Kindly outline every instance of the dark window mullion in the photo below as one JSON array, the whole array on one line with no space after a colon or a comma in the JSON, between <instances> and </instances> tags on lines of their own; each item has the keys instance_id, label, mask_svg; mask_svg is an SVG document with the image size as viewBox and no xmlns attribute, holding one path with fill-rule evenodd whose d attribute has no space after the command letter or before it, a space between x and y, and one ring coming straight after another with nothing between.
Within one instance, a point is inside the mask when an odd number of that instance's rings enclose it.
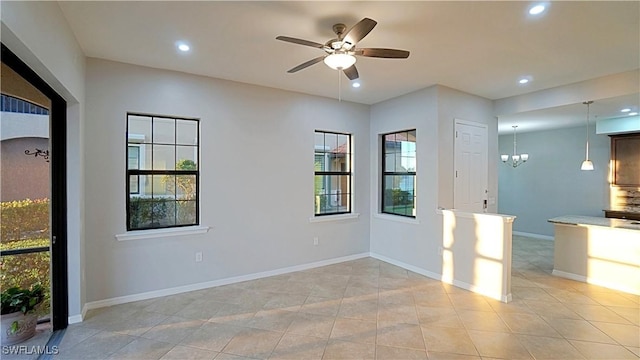
<instances>
[{"instance_id":1,"label":"dark window mullion","mask_svg":"<svg viewBox=\"0 0 640 360\"><path fill-rule=\"evenodd\" d=\"M177 144L169 143L159 142L155 142L152 144L159 145L174 146ZM183 145L186 146L188 145Z\"/></svg>"},{"instance_id":2,"label":"dark window mullion","mask_svg":"<svg viewBox=\"0 0 640 360\"><path fill-rule=\"evenodd\" d=\"M150 178L151 182L151 210L152 208L151 215L151 224L155 223L154 222L153 206L155 198L154 195L154 178L153 174L154 169L155 139L155 117L151 117L151 164L150 168L152 171Z\"/></svg>"},{"instance_id":3,"label":"dark window mullion","mask_svg":"<svg viewBox=\"0 0 640 360\"><path fill-rule=\"evenodd\" d=\"M199 173L198 171L192 170L179 171L169 170L139 170L131 169L127 171L129 171L131 175L187 175L198 175Z\"/></svg>"},{"instance_id":4,"label":"dark window mullion","mask_svg":"<svg viewBox=\"0 0 640 360\"><path fill-rule=\"evenodd\" d=\"M385 172L382 174L392 176L411 176L411 175L415 176L416 174L416 172Z\"/></svg>"},{"instance_id":5,"label":"dark window mullion","mask_svg":"<svg viewBox=\"0 0 640 360\"><path fill-rule=\"evenodd\" d=\"M338 172L316 171L315 174L318 175L342 175L346 176L346 175L350 176L351 174L351 172Z\"/></svg>"},{"instance_id":6,"label":"dark window mullion","mask_svg":"<svg viewBox=\"0 0 640 360\"><path fill-rule=\"evenodd\" d=\"M129 157L128 150L130 145L129 138L129 116L127 113L126 122L126 129L125 133L126 145L127 145L125 153L126 165L126 179L125 183L126 199L125 203L126 207L125 211L126 217L126 228L128 232L131 228L131 222L130 201L131 197L130 182L130 178L131 176L129 166L128 167Z\"/></svg>"},{"instance_id":7,"label":"dark window mullion","mask_svg":"<svg viewBox=\"0 0 640 360\"><path fill-rule=\"evenodd\" d=\"M195 225L198 225L200 217L199 216L199 181L200 177L199 175L199 171L198 172L195 177L196 186L195 189L196 193L195 194L195 210L196 212L195 217L196 215L195 221ZM199 151L198 152L198 158L197 169L199 170ZM198 134L198 143L199 141L199 132Z\"/></svg>"},{"instance_id":8,"label":"dark window mullion","mask_svg":"<svg viewBox=\"0 0 640 360\"><path fill-rule=\"evenodd\" d=\"M174 225L178 224L177 223L178 197L177 171L173 177L174 183L174 200L173 198L174 206L173 217ZM174 126L174 145L173 143L174 150L174 170L178 170L177 167L178 160L177 147L177 119L173 118Z\"/></svg>"}]
</instances>

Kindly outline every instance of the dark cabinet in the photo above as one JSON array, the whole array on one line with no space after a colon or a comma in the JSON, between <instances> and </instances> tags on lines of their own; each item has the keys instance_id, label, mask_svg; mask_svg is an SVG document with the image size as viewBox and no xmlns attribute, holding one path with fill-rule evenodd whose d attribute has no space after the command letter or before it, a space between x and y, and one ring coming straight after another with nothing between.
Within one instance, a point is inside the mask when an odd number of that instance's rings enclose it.
<instances>
[{"instance_id":1,"label":"dark cabinet","mask_svg":"<svg viewBox=\"0 0 640 360\"><path fill-rule=\"evenodd\" d=\"M613 210L604 210L606 219L607 218L617 218L622 219L635 220L640 221L640 213L634 212L617 211Z\"/></svg>"},{"instance_id":2,"label":"dark cabinet","mask_svg":"<svg viewBox=\"0 0 640 360\"><path fill-rule=\"evenodd\" d=\"M611 137L611 153L613 184L619 186L625 186L640 187L640 134L628 134L626 135L617 135Z\"/></svg>"}]
</instances>

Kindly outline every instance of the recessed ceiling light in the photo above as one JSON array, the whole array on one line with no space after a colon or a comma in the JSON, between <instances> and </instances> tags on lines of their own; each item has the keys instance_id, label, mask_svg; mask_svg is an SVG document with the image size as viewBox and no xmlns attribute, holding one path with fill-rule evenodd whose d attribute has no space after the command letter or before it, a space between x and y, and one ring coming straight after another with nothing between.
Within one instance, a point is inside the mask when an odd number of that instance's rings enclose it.
<instances>
[{"instance_id":1,"label":"recessed ceiling light","mask_svg":"<svg viewBox=\"0 0 640 360\"><path fill-rule=\"evenodd\" d=\"M638 115L638 112L631 112L627 114L630 116L634 116Z\"/></svg>"},{"instance_id":2,"label":"recessed ceiling light","mask_svg":"<svg viewBox=\"0 0 640 360\"><path fill-rule=\"evenodd\" d=\"M525 84L529 82L529 79L523 78L524 79L520 79L519 82L521 84Z\"/></svg>"},{"instance_id":3,"label":"recessed ceiling light","mask_svg":"<svg viewBox=\"0 0 640 360\"><path fill-rule=\"evenodd\" d=\"M178 43L177 47L180 51L184 52L188 52L190 50L190 46L188 44L184 43Z\"/></svg>"},{"instance_id":4,"label":"recessed ceiling light","mask_svg":"<svg viewBox=\"0 0 640 360\"><path fill-rule=\"evenodd\" d=\"M351 87L358 88L362 85L358 82L355 82L351 85L353 86Z\"/></svg>"},{"instance_id":5,"label":"recessed ceiling light","mask_svg":"<svg viewBox=\"0 0 640 360\"><path fill-rule=\"evenodd\" d=\"M534 6L529 9L529 14L532 15L537 15L542 13L546 9L545 5L541 4L539 4Z\"/></svg>"},{"instance_id":6,"label":"recessed ceiling light","mask_svg":"<svg viewBox=\"0 0 640 360\"><path fill-rule=\"evenodd\" d=\"M619 110L624 113L629 112L632 110L629 108L626 108Z\"/></svg>"}]
</instances>

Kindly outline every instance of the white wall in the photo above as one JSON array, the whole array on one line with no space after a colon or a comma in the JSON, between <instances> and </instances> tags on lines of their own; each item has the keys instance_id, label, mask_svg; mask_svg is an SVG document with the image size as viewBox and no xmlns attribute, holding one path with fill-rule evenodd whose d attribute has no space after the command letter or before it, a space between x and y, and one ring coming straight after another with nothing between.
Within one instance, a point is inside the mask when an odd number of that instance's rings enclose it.
<instances>
[{"instance_id":1,"label":"white wall","mask_svg":"<svg viewBox=\"0 0 640 360\"><path fill-rule=\"evenodd\" d=\"M529 161L515 169L500 162L499 171L499 212L518 216L513 226L514 231L549 236L554 236L554 226L546 221L554 216L573 215L603 216L602 210L608 208L609 194L608 176L609 172L610 138L605 135L596 135L594 126L590 126L590 157L595 167L595 171L581 171L580 166L585 157L586 127L577 127L535 132L517 133L518 153L529 153ZM499 148L501 154L513 154L513 134L499 136Z\"/></svg>"},{"instance_id":2,"label":"white wall","mask_svg":"<svg viewBox=\"0 0 640 360\"><path fill-rule=\"evenodd\" d=\"M368 253L369 246L369 106L261 87L89 58L87 69L87 122L84 136L92 141L85 152L86 184L87 278L87 300L94 301L245 275L354 254ZM125 232L125 136L127 111L201 118L201 224L213 227L207 234L128 241L117 241L114 236ZM362 214L358 219L310 223L314 208L313 185L314 153L314 133L316 129L353 133L354 138L355 194L354 211ZM195 251L203 251L203 262L194 263ZM313 246L313 237L319 237L319 246Z\"/></svg>"},{"instance_id":3,"label":"white wall","mask_svg":"<svg viewBox=\"0 0 640 360\"><path fill-rule=\"evenodd\" d=\"M82 159L83 153L83 140L81 136L83 119L85 58L74 36L56 2L46 2L2 1L0 14L1 18L1 38L3 43L53 88L59 94L67 101L67 203L68 207L67 224L68 277L69 313L70 317L79 315L85 300L83 280L84 250L83 206L84 208Z\"/></svg>"},{"instance_id":4,"label":"white wall","mask_svg":"<svg viewBox=\"0 0 640 360\"><path fill-rule=\"evenodd\" d=\"M489 124L489 159L497 152L497 123L492 114L492 104L489 100L441 86L434 86L429 88L376 104L371 107L371 141L370 145L371 181L371 252L378 256L397 261L434 274L442 274L442 256L438 251L442 244L442 221L436 213L438 207L453 207L453 143L455 118ZM416 218L412 219L396 216L379 214L380 193L379 179L380 175L380 134L414 128L417 132L417 153ZM497 180L494 175L489 177L489 189L494 195L497 191Z\"/></svg>"}]
</instances>

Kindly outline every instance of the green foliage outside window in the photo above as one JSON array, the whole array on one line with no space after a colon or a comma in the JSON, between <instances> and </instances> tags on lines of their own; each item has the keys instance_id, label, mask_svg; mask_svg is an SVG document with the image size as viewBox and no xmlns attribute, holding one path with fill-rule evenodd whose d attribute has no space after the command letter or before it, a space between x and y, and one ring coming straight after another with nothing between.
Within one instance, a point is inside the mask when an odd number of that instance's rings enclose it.
<instances>
[{"instance_id":1,"label":"green foliage outside window","mask_svg":"<svg viewBox=\"0 0 640 360\"><path fill-rule=\"evenodd\" d=\"M17 201L2 202L0 206L1 211L0 226L0 238L2 242L13 241L30 238L49 238L49 199L38 199L34 200L28 199Z\"/></svg>"},{"instance_id":2,"label":"green foliage outside window","mask_svg":"<svg viewBox=\"0 0 640 360\"><path fill-rule=\"evenodd\" d=\"M179 196L179 199L186 200L194 200L196 191L195 176L181 176L179 175L175 177L175 182L173 181L175 176L165 176L163 180L169 193ZM197 165L194 161L187 159L176 162L176 170L198 170Z\"/></svg>"},{"instance_id":3,"label":"green foliage outside window","mask_svg":"<svg viewBox=\"0 0 640 360\"><path fill-rule=\"evenodd\" d=\"M385 189L385 203L392 206L405 205L413 205L413 197L411 193L407 191L404 191L400 189Z\"/></svg>"},{"instance_id":4,"label":"green foliage outside window","mask_svg":"<svg viewBox=\"0 0 640 360\"><path fill-rule=\"evenodd\" d=\"M27 288L25 287L13 287L3 290L0 297L1 311L1 315L10 314L16 312L21 312L24 314L31 312L44 300L44 290L41 284L37 283ZM17 331L17 322L13 323L12 330Z\"/></svg>"},{"instance_id":5,"label":"green foliage outside window","mask_svg":"<svg viewBox=\"0 0 640 360\"><path fill-rule=\"evenodd\" d=\"M169 211L169 207L175 202L172 200L167 200L162 198L132 197L129 204L130 208L130 226L132 229L153 227L154 226L159 226L162 221L166 218Z\"/></svg>"},{"instance_id":6,"label":"green foliage outside window","mask_svg":"<svg viewBox=\"0 0 640 360\"><path fill-rule=\"evenodd\" d=\"M50 247L49 232L49 199L38 199L34 200L26 199L25 200L0 203L1 213L1 232L0 251L29 248ZM42 252L4 256L0 257L0 288L7 289L14 287L29 288L34 284L41 283L44 291L44 301L37 311L38 315L48 314L50 310L50 251Z\"/></svg>"}]
</instances>

